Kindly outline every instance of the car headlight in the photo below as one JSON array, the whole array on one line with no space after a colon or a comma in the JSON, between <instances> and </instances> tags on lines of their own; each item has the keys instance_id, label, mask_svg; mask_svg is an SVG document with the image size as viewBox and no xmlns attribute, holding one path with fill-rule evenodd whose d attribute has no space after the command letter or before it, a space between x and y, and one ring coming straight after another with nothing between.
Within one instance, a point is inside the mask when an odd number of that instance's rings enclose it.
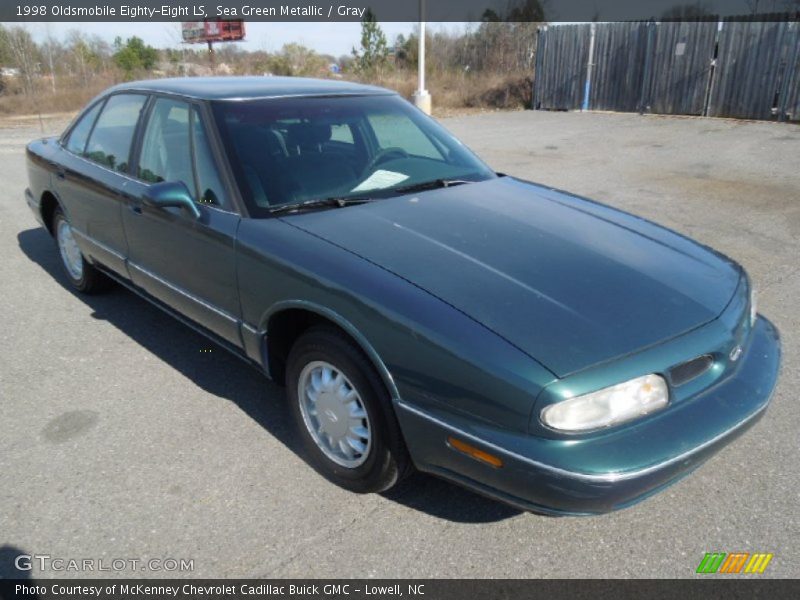
<instances>
[{"instance_id":1,"label":"car headlight","mask_svg":"<svg viewBox=\"0 0 800 600\"><path fill-rule=\"evenodd\" d=\"M751 328L755 323L757 318L757 295L756 288L752 285L750 293L750 324Z\"/></svg>"},{"instance_id":2,"label":"car headlight","mask_svg":"<svg viewBox=\"0 0 800 600\"><path fill-rule=\"evenodd\" d=\"M542 422L553 429L567 431L584 431L616 425L664 408L668 402L669 395L666 382L660 375L650 374L594 392L555 403L544 408L541 413Z\"/></svg>"}]
</instances>

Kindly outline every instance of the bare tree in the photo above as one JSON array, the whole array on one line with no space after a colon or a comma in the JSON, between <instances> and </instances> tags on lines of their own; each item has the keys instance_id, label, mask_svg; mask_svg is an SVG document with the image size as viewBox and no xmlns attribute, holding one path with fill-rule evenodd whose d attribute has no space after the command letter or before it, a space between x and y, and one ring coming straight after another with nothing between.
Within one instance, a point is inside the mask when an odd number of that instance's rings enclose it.
<instances>
[{"instance_id":1,"label":"bare tree","mask_svg":"<svg viewBox=\"0 0 800 600\"><path fill-rule=\"evenodd\" d=\"M49 23L46 24L46 40L42 45L42 49L47 59L51 84L51 88L54 96L57 92L55 61L55 55L59 55L61 51L60 45L51 34Z\"/></svg>"},{"instance_id":2,"label":"bare tree","mask_svg":"<svg viewBox=\"0 0 800 600\"><path fill-rule=\"evenodd\" d=\"M88 86L94 74L101 70L106 68L104 57L110 53L110 49L107 44L98 38L88 38L80 30L71 30L67 36L67 52L73 71L80 79L83 85Z\"/></svg>"},{"instance_id":3,"label":"bare tree","mask_svg":"<svg viewBox=\"0 0 800 600\"><path fill-rule=\"evenodd\" d=\"M35 91L36 76L39 69L39 51L29 32L24 28L20 26L18 26L7 29L6 36L8 47L14 66L18 68L23 79L24 90L26 94L30 96L34 95Z\"/></svg>"},{"instance_id":4,"label":"bare tree","mask_svg":"<svg viewBox=\"0 0 800 600\"><path fill-rule=\"evenodd\" d=\"M0 23L0 65L6 65L11 63L12 59L8 41L8 33L5 27Z\"/></svg>"}]
</instances>

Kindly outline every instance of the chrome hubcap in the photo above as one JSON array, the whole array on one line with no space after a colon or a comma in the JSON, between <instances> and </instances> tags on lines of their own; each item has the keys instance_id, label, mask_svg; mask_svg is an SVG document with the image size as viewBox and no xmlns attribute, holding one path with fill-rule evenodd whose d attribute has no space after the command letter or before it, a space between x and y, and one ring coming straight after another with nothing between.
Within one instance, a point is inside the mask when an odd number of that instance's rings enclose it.
<instances>
[{"instance_id":1,"label":"chrome hubcap","mask_svg":"<svg viewBox=\"0 0 800 600\"><path fill-rule=\"evenodd\" d=\"M349 468L355 468L364 463L368 456L371 446L371 426L368 414L357 390L342 372L329 363L322 361L313 361L305 366L300 374L298 392L300 407L305 425L315 443L326 456L337 464Z\"/></svg>"},{"instance_id":2,"label":"chrome hubcap","mask_svg":"<svg viewBox=\"0 0 800 600\"><path fill-rule=\"evenodd\" d=\"M58 225L57 236L58 244L62 260L69 274L76 280L80 280L82 276L83 266L83 262L81 252L76 242L69 223L65 220L60 220Z\"/></svg>"}]
</instances>

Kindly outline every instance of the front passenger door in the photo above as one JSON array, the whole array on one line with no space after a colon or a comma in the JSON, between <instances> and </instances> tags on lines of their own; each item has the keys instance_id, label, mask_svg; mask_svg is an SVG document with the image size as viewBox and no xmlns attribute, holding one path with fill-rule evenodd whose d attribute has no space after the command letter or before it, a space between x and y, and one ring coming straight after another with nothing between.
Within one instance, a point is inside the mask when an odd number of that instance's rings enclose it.
<instances>
[{"instance_id":1,"label":"front passenger door","mask_svg":"<svg viewBox=\"0 0 800 600\"><path fill-rule=\"evenodd\" d=\"M236 273L234 242L240 218L232 209L229 195L220 176L201 114L196 105L185 101L164 97L155 97L150 107L135 166L136 180L128 182L122 190L127 204L123 212L123 223L129 246L129 268L133 282L150 294L234 345L240 346L239 326L240 313ZM145 205L141 200L148 186L162 181L183 182L190 192L200 213L199 219L182 208L161 208Z\"/></svg>"}]
</instances>

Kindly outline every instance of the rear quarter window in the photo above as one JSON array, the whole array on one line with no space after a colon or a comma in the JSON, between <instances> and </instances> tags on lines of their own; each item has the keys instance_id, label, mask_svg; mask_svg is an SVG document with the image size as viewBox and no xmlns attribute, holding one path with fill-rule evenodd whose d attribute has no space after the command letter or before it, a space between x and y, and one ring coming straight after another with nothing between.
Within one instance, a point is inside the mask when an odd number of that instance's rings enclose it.
<instances>
[{"instance_id":1,"label":"rear quarter window","mask_svg":"<svg viewBox=\"0 0 800 600\"><path fill-rule=\"evenodd\" d=\"M72 129L66 143L66 148L70 151L77 154L82 155L85 149L88 138L98 114L103 106L103 101L99 102L85 114Z\"/></svg>"}]
</instances>

